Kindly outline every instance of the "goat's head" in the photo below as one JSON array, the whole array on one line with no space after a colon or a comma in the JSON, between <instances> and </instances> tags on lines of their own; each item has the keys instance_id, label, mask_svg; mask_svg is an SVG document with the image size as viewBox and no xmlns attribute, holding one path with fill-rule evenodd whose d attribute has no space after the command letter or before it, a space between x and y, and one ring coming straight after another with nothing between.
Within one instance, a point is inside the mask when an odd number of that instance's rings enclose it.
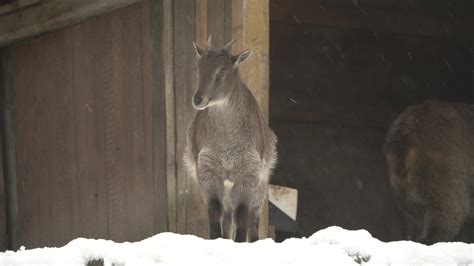
<instances>
[{"instance_id":1,"label":"goat's head","mask_svg":"<svg viewBox=\"0 0 474 266\"><path fill-rule=\"evenodd\" d=\"M212 48L211 43L211 37L209 37L206 48L201 48L194 42L194 46L197 56L197 73L198 77L197 82L197 87L194 93L192 101L194 108L201 110L216 104L224 103L228 98L238 78L237 70L240 64L246 60L250 54L250 50L245 50L236 55L232 55L230 48L235 41L235 39L230 42L220 49Z\"/></svg>"}]
</instances>

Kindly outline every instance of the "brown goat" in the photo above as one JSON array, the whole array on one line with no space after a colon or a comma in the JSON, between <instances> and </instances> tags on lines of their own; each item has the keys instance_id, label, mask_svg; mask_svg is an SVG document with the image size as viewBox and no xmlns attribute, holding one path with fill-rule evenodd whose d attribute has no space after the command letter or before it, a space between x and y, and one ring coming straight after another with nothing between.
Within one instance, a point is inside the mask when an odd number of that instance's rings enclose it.
<instances>
[{"instance_id":1,"label":"brown goat","mask_svg":"<svg viewBox=\"0 0 474 266\"><path fill-rule=\"evenodd\" d=\"M240 80L238 71L239 65L248 58L250 51L246 50L236 55L231 54L230 49L232 42L221 48L212 48L209 38L208 47L204 49L194 44L198 59L197 65L198 83L191 102L196 110L194 119L190 123L187 136L187 145L184 158L190 174L197 179L201 191L208 208L210 235L211 239L222 237L233 239L235 234L236 242L254 241L258 240L260 214L267 192L270 173L276 161L276 136L268 126L253 95L244 83Z\"/></svg>"},{"instance_id":2,"label":"brown goat","mask_svg":"<svg viewBox=\"0 0 474 266\"><path fill-rule=\"evenodd\" d=\"M407 237L428 244L437 242L452 241L466 221L474 218L473 198L474 192L474 105L434 102L427 102L420 105L411 106L401 113L389 128L384 145L384 150L391 186L405 216L406 220Z\"/></svg>"}]
</instances>

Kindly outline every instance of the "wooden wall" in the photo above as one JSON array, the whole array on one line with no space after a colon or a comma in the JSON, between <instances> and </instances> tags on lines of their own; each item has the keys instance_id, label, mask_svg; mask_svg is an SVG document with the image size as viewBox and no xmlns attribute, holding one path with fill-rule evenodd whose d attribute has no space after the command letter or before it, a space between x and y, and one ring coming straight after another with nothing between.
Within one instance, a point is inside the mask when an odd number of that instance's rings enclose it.
<instances>
[{"instance_id":1,"label":"wooden wall","mask_svg":"<svg viewBox=\"0 0 474 266\"><path fill-rule=\"evenodd\" d=\"M162 231L194 234L208 237L207 213L199 192L184 168L182 160L187 126L194 113L190 100L195 86L195 53L191 43L196 40L203 46L209 34L213 36L213 44L218 47L237 37L233 52L239 52L244 48L252 50L252 55L241 68L243 80L250 86L263 110L267 115L269 82L268 63L269 24L268 1L234 0L170 0L150 1L123 0L116 2L92 0L86 2L72 1L69 8L61 1L50 1L43 11L39 6L23 11L25 16L15 15L2 18L8 25L0 29L0 46L25 37L32 23L40 23L40 33L55 31L12 44L3 50L5 69L5 88L11 102L8 106L11 116L11 123L4 123L12 134L3 138L12 145L6 148L14 153L7 155L10 168L17 172L9 176L19 184L11 184L18 199L6 203L18 207L18 214L8 215L10 220L19 220L12 223L9 248L63 245L77 236L110 239L117 241L135 241ZM105 10L113 11L121 5L140 3L63 28L65 24L75 23ZM261 236L267 236L266 210L261 221ZM83 14L82 4L94 9L88 14ZM16 20L23 30L17 33L13 27ZM54 14L53 18L42 16L42 11Z\"/></svg>"},{"instance_id":2,"label":"wooden wall","mask_svg":"<svg viewBox=\"0 0 474 266\"><path fill-rule=\"evenodd\" d=\"M139 240L166 229L166 200L155 200L161 197L166 199L166 179L154 168L153 159L157 154L153 145L160 136L153 127L156 118L151 115L155 99L164 97L162 88L152 83L154 75L151 64L153 38L150 27L150 2L142 5L135 5L112 13L91 19L76 25L15 44L5 49L5 73L7 88L14 94L13 105L18 187L18 235L13 246L25 245L29 247L62 245L76 237L108 238L117 241L130 241Z\"/></svg>"},{"instance_id":3,"label":"wooden wall","mask_svg":"<svg viewBox=\"0 0 474 266\"><path fill-rule=\"evenodd\" d=\"M351 229L365 229L383 240L401 239L399 216L391 198L382 150L383 139L388 124L408 105L431 99L474 103L474 97L472 69L474 60L472 27L467 23L469 16L465 9L474 11L472 4L467 1L436 1L436 5L420 1L316 1L297 1L275 0L270 3L271 25L270 29L271 61L270 123L279 138L279 164L273 178L274 183L299 189L299 206L297 219L303 231L307 235L331 225L338 225Z\"/></svg>"}]
</instances>

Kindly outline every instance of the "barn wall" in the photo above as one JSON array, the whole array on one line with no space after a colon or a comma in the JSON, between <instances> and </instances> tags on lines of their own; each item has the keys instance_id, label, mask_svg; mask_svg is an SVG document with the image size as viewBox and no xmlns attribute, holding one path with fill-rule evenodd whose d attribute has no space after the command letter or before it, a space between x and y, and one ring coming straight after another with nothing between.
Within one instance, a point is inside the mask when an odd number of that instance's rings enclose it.
<instances>
[{"instance_id":1,"label":"barn wall","mask_svg":"<svg viewBox=\"0 0 474 266\"><path fill-rule=\"evenodd\" d=\"M61 29L5 47L5 88L11 96L12 123L7 126L13 135L4 138L16 154L7 157L17 174L7 176L18 183L18 188L8 190L17 193L18 199L7 204L18 206L18 214L6 215L16 221L11 227L10 248L61 245L78 236L110 239L118 241L134 241L162 231L171 231L208 237L207 212L195 183L187 174L182 161L187 126L194 113L190 101L195 85L195 54L192 41L204 44L209 34L213 35L214 45L218 47L236 37L234 52L247 48L253 51L242 73L242 78L254 93L265 114L268 114L268 22L268 1L232 0L221 1L205 0L118 1L104 6L101 0L84 3L75 1L65 10L62 1L51 1L44 8L36 6L3 20L26 27L40 23L39 32L0 30L8 35L0 35L0 45L56 29ZM82 19L135 2L141 3L102 16L90 18L80 24L70 25ZM266 237L268 221L265 208L260 224L261 236ZM74 4L91 6L90 12L85 12ZM58 18L40 17L47 12L58 14Z\"/></svg>"},{"instance_id":2,"label":"barn wall","mask_svg":"<svg viewBox=\"0 0 474 266\"><path fill-rule=\"evenodd\" d=\"M150 57L153 41L150 32L150 10L147 3L125 8L110 14L90 19L77 25L15 44L5 49L7 89L13 92L14 98L15 132L17 160L19 237L14 246L25 245L29 247L62 245L76 237L108 238L117 241L132 241L142 239L160 231L166 230L166 200L154 200L166 194L165 176L158 176L152 162L155 152L153 145L159 133L153 130L152 104L162 90L154 82Z\"/></svg>"},{"instance_id":3,"label":"barn wall","mask_svg":"<svg viewBox=\"0 0 474 266\"><path fill-rule=\"evenodd\" d=\"M472 71L474 59L472 48L472 35L466 34L470 29L466 26L460 28L442 17L446 14L437 11L450 9L441 5L437 8L428 7L419 1L415 7L395 1L378 2L374 1L329 1L326 6L307 1L292 2L280 0L271 3L271 55L270 124L279 137L279 164L273 178L273 183L298 188L300 197L297 221L306 235L331 225L338 225L351 229L367 229L375 236L385 240L401 238L399 215L391 198L382 151L382 143L387 126L406 106L430 99L465 102L474 102ZM462 22L464 10L453 7L452 11ZM380 19L379 13L395 19L390 24ZM404 24L403 18L411 19L412 25ZM446 28L437 27L434 23L445 23ZM429 15L423 17L420 10L425 10ZM359 7L352 6L354 2L359 2Z\"/></svg>"}]
</instances>

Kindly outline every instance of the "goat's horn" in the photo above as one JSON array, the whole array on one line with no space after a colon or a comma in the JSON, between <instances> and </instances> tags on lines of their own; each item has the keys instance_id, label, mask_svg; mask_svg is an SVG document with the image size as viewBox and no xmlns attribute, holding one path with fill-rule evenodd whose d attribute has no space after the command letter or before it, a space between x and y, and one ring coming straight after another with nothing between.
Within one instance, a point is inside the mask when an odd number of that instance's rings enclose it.
<instances>
[{"instance_id":1,"label":"goat's horn","mask_svg":"<svg viewBox=\"0 0 474 266\"><path fill-rule=\"evenodd\" d=\"M207 40L207 44L208 48L211 48L212 44L211 46L212 38L212 37L210 34Z\"/></svg>"},{"instance_id":2,"label":"goat's horn","mask_svg":"<svg viewBox=\"0 0 474 266\"><path fill-rule=\"evenodd\" d=\"M229 50L227 49L231 48L231 46L235 43L237 39L235 38L233 39L224 46L224 49Z\"/></svg>"}]
</instances>

